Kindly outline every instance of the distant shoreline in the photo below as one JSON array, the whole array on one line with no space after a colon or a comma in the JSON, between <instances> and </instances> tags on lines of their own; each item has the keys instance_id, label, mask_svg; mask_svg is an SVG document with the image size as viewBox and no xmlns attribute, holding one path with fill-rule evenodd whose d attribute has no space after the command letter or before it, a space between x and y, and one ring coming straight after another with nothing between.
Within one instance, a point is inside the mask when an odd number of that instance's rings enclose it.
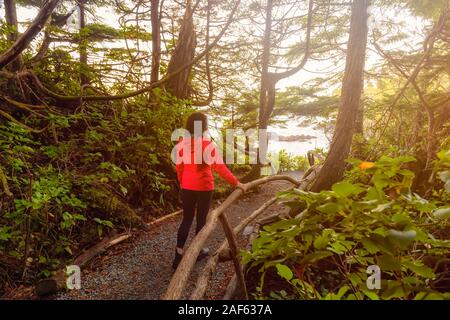
<instances>
[{"instance_id":1,"label":"distant shoreline","mask_svg":"<svg viewBox=\"0 0 450 320\"><path fill-rule=\"evenodd\" d=\"M294 135L282 136L278 136L278 141L293 142L304 142L312 139L316 139L317 137L318 136L306 135L300 134L302 135Z\"/></svg>"}]
</instances>

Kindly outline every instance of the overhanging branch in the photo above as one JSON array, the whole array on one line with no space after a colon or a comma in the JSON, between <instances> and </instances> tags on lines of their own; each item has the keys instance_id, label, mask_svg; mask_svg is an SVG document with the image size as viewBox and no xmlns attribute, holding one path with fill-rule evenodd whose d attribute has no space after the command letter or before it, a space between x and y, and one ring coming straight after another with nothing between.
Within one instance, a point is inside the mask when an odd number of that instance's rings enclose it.
<instances>
[{"instance_id":1,"label":"overhanging branch","mask_svg":"<svg viewBox=\"0 0 450 320\"><path fill-rule=\"evenodd\" d=\"M87 95L85 96L66 96L54 92L45 87L34 73L28 70L24 70L21 74L25 76L30 76L37 87L47 95L61 102L77 102L82 100L85 101L93 101L120 100L130 98L150 91L155 88L160 86L180 73L195 64L208 54L208 52L214 48L220 40L232 22L235 13L241 2L241 0L237 0L237 1L230 14L227 22L220 32L206 49L195 57L192 61L188 62L175 71L170 74L165 76L160 80L150 84L138 90L118 95L94 96Z\"/></svg>"},{"instance_id":2,"label":"overhanging branch","mask_svg":"<svg viewBox=\"0 0 450 320\"><path fill-rule=\"evenodd\" d=\"M15 42L10 48L0 55L0 69L4 67L15 59L28 45L34 38L43 28L46 22L59 2L59 0L49 0L41 9L31 25L28 28Z\"/></svg>"}]
</instances>

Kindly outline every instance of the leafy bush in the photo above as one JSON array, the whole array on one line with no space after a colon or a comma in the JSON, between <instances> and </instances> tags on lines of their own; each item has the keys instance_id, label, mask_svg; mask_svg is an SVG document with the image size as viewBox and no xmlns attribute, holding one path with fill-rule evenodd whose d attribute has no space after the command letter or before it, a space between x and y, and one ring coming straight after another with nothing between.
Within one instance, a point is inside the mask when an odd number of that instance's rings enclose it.
<instances>
[{"instance_id":1,"label":"leafy bush","mask_svg":"<svg viewBox=\"0 0 450 320\"><path fill-rule=\"evenodd\" d=\"M277 164L278 164L279 172L293 171L304 170L308 168L308 162L304 156L298 155L293 155L287 152L287 151L283 149L274 155L270 155L270 158L274 159Z\"/></svg>"},{"instance_id":2,"label":"leafy bush","mask_svg":"<svg viewBox=\"0 0 450 320\"><path fill-rule=\"evenodd\" d=\"M173 143L170 139L172 131L180 126L182 117L188 110L186 103L156 89L151 98L139 97L124 103L86 105L81 112L71 114L49 113L47 117L28 116L22 120L26 126L11 121L0 124L0 250L2 257L0 271L8 275L8 279L32 281L37 277L45 277L78 254L84 248L91 245L113 228L127 227L141 223L146 217L138 212L156 216L165 211L172 210L177 196L175 175L170 157L170 153ZM47 127L47 134L36 133L25 126L40 128ZM0 294L6 277L0 278ZM13 265L5 261L17 261Z\"/></svg>"},{"instance_id":3,"label":"leafy bush","mask_svg":"<svg viewBox=\"0 0 450 320\"><path fill-rule=\"evenodd\" d=\"M278 195L291 207L298 208L301 213L292 218L280 221L265 227L248 252L243 252L243 260L253 272L257 271L260 280L255 293L256 298L297 299L449 299L448 271L450 258L449 225L450 211L448 190L441 188L434 190L428 200L410 191L414 174L404 168L404 164L415 160L411 157L390 158L385 156L374 163L352 160L353 168L346 179L332 186L332 190L315 193L295 189ZM450 166L450 151L441 151L436 166L436 171L446 185L448 184L448 170ZM369 290L367 286L367 267L377 264L381 270L381 290ZM265 285L266 277L274 277L286 285L281 289L271 291L270 286Z\"/></svg>"}]
</instances>

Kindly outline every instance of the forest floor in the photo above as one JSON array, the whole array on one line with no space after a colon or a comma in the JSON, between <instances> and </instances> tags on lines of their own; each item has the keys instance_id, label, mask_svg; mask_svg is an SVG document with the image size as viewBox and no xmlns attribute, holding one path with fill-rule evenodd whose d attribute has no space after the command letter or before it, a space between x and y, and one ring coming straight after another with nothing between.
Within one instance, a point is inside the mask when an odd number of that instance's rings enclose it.
<instances>
[{"instance_id":1,"label":"forest floor","mask_svg":"<svg viewBox=\"0 0 450 320\"><path fill-rule=\"evenodd\" d=\"M82 270L80 290L74 290L51 297L53 299L159 299L165 291L173 274L171 265L174 256L177 230L181 219L181 215L170 218L152 226L150 230L137 232L127 241L117 245L104 254L94 259L86 268ZM256 192L250 192L242 197L225 211L230 223L234 227L244 218L259 207L276 193L292 186L288 181L274 181L264 185ZM218 264L218 266L205 295L205 299L219 299L224 295L227 285L233 274L233 266L232 261ZM208 240L207 246L212 254L218 248L225 237L220 224L218 224L216 230ZM190 293L194 287L198 276L205 265L207 258L196 264L188 283L184 298L188 298ZM263 215L268 215L288 209L284 206L275 202ZM246 247L248 240L248 235L241 235L237 238L241 248ZM301 171L284 173L297 179L301 178ZM194 234L192 229L188 245ZM212 206L214 207L218 205L217 199Z\"/></svg>"}]
</instances>

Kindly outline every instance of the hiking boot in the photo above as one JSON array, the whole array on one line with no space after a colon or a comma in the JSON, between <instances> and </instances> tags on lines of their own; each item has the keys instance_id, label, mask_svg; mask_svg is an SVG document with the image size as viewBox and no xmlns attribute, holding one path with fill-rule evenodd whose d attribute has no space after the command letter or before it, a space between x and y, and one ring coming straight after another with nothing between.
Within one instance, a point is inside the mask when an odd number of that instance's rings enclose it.
<instances>
[{"instance_id":1,"label":"hiking boot","mask_svg":"<svg viewBox=\"0 0 450 320\"><path fill-rule=\"evenodd\" d=\"M200 261L206 257L209 256L209 249L207 248L203 248L200 253L197 259L197 261Z\"/></svg>"}]
</instances>

